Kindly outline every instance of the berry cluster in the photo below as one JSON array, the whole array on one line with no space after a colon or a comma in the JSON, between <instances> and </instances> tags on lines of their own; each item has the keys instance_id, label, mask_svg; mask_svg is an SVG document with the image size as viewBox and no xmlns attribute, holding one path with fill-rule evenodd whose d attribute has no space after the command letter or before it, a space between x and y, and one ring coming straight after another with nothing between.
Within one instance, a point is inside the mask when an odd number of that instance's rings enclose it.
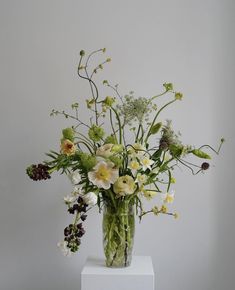
<instances>
[{"instance_id":1,"label":"berry cluster","mask_svg":"<svg viewBox=\"0 0 235 290\"><path fill-rule=\"evenodd\" d=\"M64 234L65 238L63 239L68 243L67 245L69 249L70 247L71 252L75 252L78 250L81 243L81 238L85 233L82 222L77 224L71 224L67 227L64 230ZM88 205L84 203L82 197L78 197L77 201L73 206L69 207L68 212L71 214L80 214L80 218L83 223L85 221L87 217L86 212Z\"/></svg>"},{"instance_id":2,"label":"berry cluster","mask_svg":"<svg viewBox=\"0 0 235 290\"><path fill-rule=\"evenodd\" d=\"M78 223L77 225L70 224L69 226L64 229L64 241L68 242L67 247L70 248L71 252L76 252L79 248L80 243L81 245L81 239L80 239L85 233L85 231L82 225L82 223Z\"/></svg>"},{"instance_id":3,"label":"berry cluster","mask_svg":"<svg viewBox=\"0 0 235 290\"><path fill-rule=\"evenodd\" d=\"M49 171L50 167L44 164L39 164L37 165L33 165L29 166L26 170L26 172L30 178L36 181L39 180L46 180L51 178L51 177L48 171Z\"/></svg>"}]
</instances>

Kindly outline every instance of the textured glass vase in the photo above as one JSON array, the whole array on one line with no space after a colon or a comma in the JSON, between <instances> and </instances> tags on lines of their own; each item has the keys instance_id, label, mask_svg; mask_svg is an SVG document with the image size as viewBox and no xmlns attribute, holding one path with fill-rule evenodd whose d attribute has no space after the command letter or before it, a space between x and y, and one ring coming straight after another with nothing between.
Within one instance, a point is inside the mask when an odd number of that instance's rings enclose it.
<instances>
[{"instance_id":1,"label":"textured glass vase","mask_svg":"<svg viewBox=\"0 0 235 290\"><path fill-rule=\"evenodd\" d=\"M134 210L133 206L129 202L124 199L119 202L116 208L106 205L104 206L103 217L103 240L104 252L106 259L106 267L126 267L130 265L132 258L132 252L134 240L135 226L135 221Z\"/></svg>"}]
</instances>

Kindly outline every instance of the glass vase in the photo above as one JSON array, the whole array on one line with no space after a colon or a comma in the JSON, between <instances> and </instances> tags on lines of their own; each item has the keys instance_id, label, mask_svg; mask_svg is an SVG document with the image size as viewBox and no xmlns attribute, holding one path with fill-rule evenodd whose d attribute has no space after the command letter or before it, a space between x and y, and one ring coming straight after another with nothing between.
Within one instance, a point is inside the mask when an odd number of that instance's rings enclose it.
<instances>
[{"instance_id":1,"label":"glass vase","mask_svg":"<svg viewBox=\"0 0 235 290\"><path fill-rule=\"evenodd\" d=\"M132 251L134 242L135 224L135 218L133 205L124 199L119 201L116 208L107 204L104 205L103 216L103 242L104 252L106 259L106 267L126 267L130 265L132 258Z\"/></svg>"}]
</instances>

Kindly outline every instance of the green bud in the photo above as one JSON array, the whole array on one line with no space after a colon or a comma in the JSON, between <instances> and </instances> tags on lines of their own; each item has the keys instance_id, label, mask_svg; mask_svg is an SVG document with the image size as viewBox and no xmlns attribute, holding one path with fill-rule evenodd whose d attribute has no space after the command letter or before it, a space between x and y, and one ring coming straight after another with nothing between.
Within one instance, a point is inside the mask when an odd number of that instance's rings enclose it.
<instances>
[{"instance_id":1,"label":"green bud","mask_svg":"<svg viewBox=\"0 0 235 290\"><path fill-rule=\"evenodd\" d=\"M80 51L80 56L84 56L85 55L85 51L83 50Z\"/></svg>"},{"instance_id":2,"label":"green bud","mask_svg":"<svg viewBox=\"0 0 235 290\"><path fill-rule=\"evenodd\" d=\"M158 123L157 123L151 127L150 134L153 134L151 135L156 134L159 132L159 131L162 125L162 123L160 122Z\"/></svg>"},{"instance_id":3,"label":"green bud","mask_svg":"<svg viewBox=\"0 0 235 290\"><path fill-rule=\"evenodd\" d=\"M173 89L173 84L171 83L164 83L163 86L165 87L166 91L172 91Z\"/></svg>"},{"instance_id":4,"label":"green bud","mask_svg":"<svg viewBox=\"0 0 235 290\"><path fill-rule=\"evenodd\" d=\"M175 95L175 99L178 100L182 100L183 96L183 94L179 92L176 92Z\"/></svg>"},{"instance_id":5,"label":"green bud","mask_svg":"<svg viewBox=\"0 0 235 290\"><path fill-rule=\"evenodd\" d=\"M114 163L115 166L119 168L120 167L122 166L123 159L121 157L115 156L111 156L110 155L109 160Z\"/></svg>"},{"instance_id":6,"label":"green bud","mask_svg":"<svg viewBox=\"0 0 235 290\"><path fill-rule=\"evenodd\" d=\"M199 149L195 149L190 152L191 153L200 158L207 159L211 159L211 156L204 152Z\"/></svg>"},{"instance_id":7,"label":"green bud","mask_svg":"<svg viewBox=\"0 0 235 290\"><path fill-rule=\"evenodd\" d=\"M80 105L76 102L77 103L73 103L71 106L72 109L78 108L79 106Z\"/></svg>"},{"instance_id":8,"label":"green bud","mask_svg":"<svg viewBox=\"0 0 235 290\"><path fill-rule=\"evenodd\" d=\"M94 99L88 100L87 98L86 102L87 104L87 108L90 109L91 109L95 102L95 100Z\"/></svg>"}]
</instances>

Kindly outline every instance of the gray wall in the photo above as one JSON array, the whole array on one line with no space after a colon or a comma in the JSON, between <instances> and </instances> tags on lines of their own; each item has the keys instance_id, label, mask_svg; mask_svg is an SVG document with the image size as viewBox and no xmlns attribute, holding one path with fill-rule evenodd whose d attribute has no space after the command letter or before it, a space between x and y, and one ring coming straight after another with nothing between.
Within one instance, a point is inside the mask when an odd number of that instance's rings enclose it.
<instances>
[{"instance_id":1,"label":"gray wall","mask_svg":"<svg viewBox=\"0 0 235 290\"><path fill-rule=\"evenodd\" d=\"M227 140L221 155L213 160L211 168L206 174L193 177L186 170L177 172L176 199L174 207L179 211L181 218L176 221L170 218L148 216L137 228L135 247L135 254L152 256L157 277L157 290L199 290L231 290L235 288L234 268L235 264L234 197L233 183L234 145L233 113L234 107L234 1L205 0L201 1L184 0L144 1L59 1L52 0L32 1L6 1L0 0L0 101L0 129L1 134L0 163L0 290L72 290L79 289L81 267L88 255L102 255L101 230L101 219L94 210L87 222L87 233L83 240L80 253L69 259L62 256L55 244L63 237L63 228L70 221L61 198L72 189L65 177L57 175L51 181L43 183L32 183L25 174L25 169L28 164L44 159L43 153L51 149L58 149L61 128L68 126L69 122L60 118L49 118L51 108L64 108L76 100L83 101L89 94L88 85L76 78L76 66L80 49L90 50L105 46L113 60L101 74L98 80L108 79L119 83L123 93L133 89L140 96L151 96L161 90L161 84L166 81L173 82L177 90L183 90L185 98L167 111L163 116L174 120L175 128L181 130L184 142L193 144L210 143L216 145L222 134ZM81 110L81 118L86 117Z\"/></svg>"}]
</instances>

